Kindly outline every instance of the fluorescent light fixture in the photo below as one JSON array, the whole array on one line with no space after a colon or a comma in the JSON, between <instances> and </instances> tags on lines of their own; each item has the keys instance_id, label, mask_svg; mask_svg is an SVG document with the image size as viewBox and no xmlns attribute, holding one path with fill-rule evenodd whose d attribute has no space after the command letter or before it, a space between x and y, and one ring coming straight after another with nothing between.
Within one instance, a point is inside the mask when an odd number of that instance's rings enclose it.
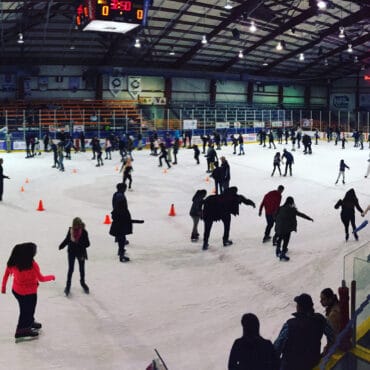
<instances>
[{"instance_id":1,"label":"fluorescent light fixture","mask_svg":"<svg viewBox=\"0 0 370 370\"><path fill-rule=\"evenodd\" d=\"M242 50L239 50L238 58L239 57L241 60L244 56Z\"/></svg>"},{"instance_id":2,"label":"fluorescent light fixture","mask_svg":"<svg viewBox=\"0 0 370 370\"><path fill-rule=\"evenodd\" d=\"M252 19L251 24L249 29L250 31L251 32L253 33L256 32L257 28L254 21Z\"/></svg>"},{"instance_id":3,"label":"fluorescent light fixture","mask_svg":"<svg viewBox=\"0 0 370 370\"><path fill-rule=\"evenodd\" d=\"M326 9L327 5L326 1L319 0L317 3L318 8L322 10L322 9Z\"/></svg>"},{"instance_id":4,"label":"fluorescent light fixture","mask_svg":"<svg viewBox=\"0 0 370 370\"><path fill-rule=\"evenodd\" d=\"M353 52L352 45L353 44L348 44L348 47L347 52L352 53Z\"/></svg>"},{"instance_id":5,"label":"fluorescent light fixture","mask_svg":"<svg viewBox=\"0 0 370 370\"><path fill-rule=\"evenodd\" d=\"M300 53L299 56L299 61L304 61L305 60L304 53Z\"/></svg>"},{"instance_id":6,"label":"fluorescent light fixture","mask_svg":"<svg viewBox=\"0 0 370 370\"><path fill-rule=\"evenodd\" d=\"M93 20L82 30L85 31L92 31L105 32L122 33L122 34L126 33L139 26L138 24L132 24L119 22L109 21Z\"/></svg>"},{"instance_id":7,"label":"fluorescent light fixture","mask_svg":"<svg viewBox=\"0 0 370 370\"><path fill-rule=\"evenodd\" d=\"M140 39L137 38L135 41L134 47L136 48L140 48L141 46Z\"/></svg>"},{"instance_id":8,"label":"fluorescent light fixture","mask_svg":"<svg viewBox=\"0 0 370 370\"><path fill-rule=\"evenodd\" d=\"M175 55L174 49L175 48L171 47L169 54L170 55L172 56Z\"/></svg>"},{"instance_id":9,"label":"fluorescent light fixture","mask_svg":"<svg viewBox=\"0 0 370 370\"><path fill-rule=\"evenodd\" d=\"M19 44L23 44L24 42L23 35L24 34L20 33L19 32L18 37L17 43Z\"/></svg>"},{"instance_id":10,"label":"fluorescent light fixture","mask_svg":"<svg viewBox=\"0 0 370 370\"><path fill-rule=\"evenodd\" d=\"M206 35L203 35L202 38L201 42L203 43L201 44L205 44L203 45L207 44L207 40Z\"/></svg>"},{"instance_id":11,"label":"fluorescent light fixture","mask_svg":"<svg viewBox=\"0 0 370 370\"><path fill-rule=\"evenodd\" d=\"M344 27L341 26L339 29L340 33L339 31L339 38L345 38Z\"/></svg>"},{"instance_id":12,"label":"fluorescent light fixture","mask_svg":"<svg viewBox=\"0 0 370 370\"><path fill-rule=\"evenodd\" d=\"M224 6L224 9L230 10L234 7L230 4L230 1L228 0L226 0L226 2Z\"/></svg>"},{"instance_id":13,"label":"fluorescent light fixture","mask_svg":"<svg viewBox=\"0 0 370 370\"><path fill-rule=\"evenodd\" d=\"M281 44L280 40L276 46L276 50L281 51L283 49L282 42Z\"/></svg>"},{"instance_id":14,"label":"fluorescent light fixture","mask_svg":"<svg viewBox=\"0 0 370 370\"><path fill-rule=\"evenodd\" d=\"M262 65L264 66L268 66L268 62L266 61L264 61Z\"/></svg>"}]
</instances>

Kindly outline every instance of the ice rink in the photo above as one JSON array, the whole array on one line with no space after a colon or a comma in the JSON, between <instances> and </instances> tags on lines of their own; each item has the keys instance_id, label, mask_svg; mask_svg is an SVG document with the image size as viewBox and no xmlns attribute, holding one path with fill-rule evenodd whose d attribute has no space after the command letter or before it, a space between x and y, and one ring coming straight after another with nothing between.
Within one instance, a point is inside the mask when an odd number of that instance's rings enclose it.
<instances>
[{"instance_id":1,"label":"ice rink","mask_svg":"<svg viewBox=\"0 0 370 370\"><path fill-rule=\"evenodd\" d=\"M212 226L209 251L201 251L202 242L190 243L192 221L188 213L195 190L205 188L210 195L214 187L213 179L206 183L206 161L202 154L200 166L195 164L192 150L180 149L177 164L166 173L158 165L158 158L149 155L149 150L134 151L133 191L126 194L132 218L146 220L143 225L134 225L134 234L129 236L128 256L132 259L130 263L120 263L117 256L117 245L108 233L109 225L102 224L106 215L111 213L111 197L123 176L115 170L120 164L119 152L113 152L111 161L106 160L103 167L96 168L90 152L72 154L72 161L64 160L65 173L52 168L52 152L25 160L25 153L2 153L4 173L12 179L4 179L4 197L0 204L1 226L0 270L4 271L12 248L17 243L32 241L38 245L37 261L43 274L56 274L56 282L39 284L36 318L44 326L38 340L15 344L14 335L18 314L18 307L8 281L7 294L0 296L1 328L0 335L0 368L13 370L28 369L144 370L155 356L153 349L157 348L171 370L226 370L230 348L234 340L241 335L240 317L247 312L255 312L261 321L261 335L274 341L284 323L295 310L294 297L303 292L312 294L316 311L324 312L319 301L320 290L327 287L337 289L343 277L343 256L369 240L370 227L360 231L358 243L352 237L345 243L344 229L340 220L340 210L334 210L334 204L351 188L355 189L362 209L370 204L369 179L364 178L368 163L369 149L360 150L348 142L346 149L322 141L313 146L313 155L304 155L301 149L294 152L293 177L270 176L274 153L292 147L277 144L277 150L264 148L257 144L245 145L246 156L232 155L232 146L224 147L217 155L225 155L231 166L231 185L238 186L239 192L256 203L256 209L241 204L239 217L232 217L230 237L235 244L226 248L222 246L223 225L219 222ZM276 188L280 184L285 186L282 204L288 196L293 196L298 210L312 217L314 222L298 218L298 233L292 233L289 249L290 262L280 262L271 243L262 244L266 217L258 217L258 207L265 193ZM79 271L76 263L70 297L64 297L67 268L67 252L57 250L73 219L78 216L85 222L91 243L86 264L86 281L90 288L90 295L85 295L79 284ZM346 184L335 185L341 158L351 167L346 172ZM171 204L175 205L176 217L168 217ZM39 201L43 201L45 212L36 211ZM364 220L356 210L357 226Z\"/></svg>"}]
</instances>

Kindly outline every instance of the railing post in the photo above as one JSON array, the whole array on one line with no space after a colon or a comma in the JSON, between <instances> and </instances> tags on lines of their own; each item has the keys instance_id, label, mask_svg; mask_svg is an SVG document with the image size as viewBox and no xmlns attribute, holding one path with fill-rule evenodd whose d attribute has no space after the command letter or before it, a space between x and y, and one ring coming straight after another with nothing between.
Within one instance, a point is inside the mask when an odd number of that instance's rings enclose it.
<instances>
[{"instance_id":1,"label":"railing post","mask_svg":"<svg viewBox=\"0 0 370 370\"><path fill-rule=\"evenodd\" d=\"M125 132L127 135L128 129L128 119L127 108L125 111L125 123L126 121L125 126Z\"/></svg>"},{"instance_id":2,"label":"railing post","mask_svg":"<svg viewBox=\"0 0 370 370\"><path fill-rule=\"evenodd\" d=\"M40 111L39 109L39 140L41 140L42 136L41 122L41 118Z\"/></svg>"},{"instance_id":3,"label":"railing post","mask_svg":"<svg viewBox=\"0 0 370 370\"><path fill-rule=\"evenodd\" d=\"M319 114L319 124L320 130L321 132L322 122L322 112L320 109Z\"/></svg>"},{"instance_id":4,"label":"railing post","mask_svg":"<svg viewBox=\"0 0 370 370\"><path fill-rule=\"evenodd\" d=\"M23 130L23 139L25 142L26 138L26 123L25 110L23 110L23 124L22 122Z\"/></svg>"},{"instance_id":5,"label":"railing post","mask_svg":"<svg viewBox=\"0 0 370 370\"><path fill-rule=\"evenodd\" d=\"M100 112L100 108L98 111L98 139L100 139L100 118L101 120Z\"/></svg>"}]
</instances>

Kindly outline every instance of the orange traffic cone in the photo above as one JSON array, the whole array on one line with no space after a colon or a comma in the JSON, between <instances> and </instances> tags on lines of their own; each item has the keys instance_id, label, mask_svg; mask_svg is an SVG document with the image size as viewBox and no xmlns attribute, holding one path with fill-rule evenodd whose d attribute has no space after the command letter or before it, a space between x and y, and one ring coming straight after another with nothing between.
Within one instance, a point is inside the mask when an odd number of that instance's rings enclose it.
<instances>
[{"instance_id":1,"label":"orange traffic cone","mask_svg":"<svg viewBox=\"0 0 370 370\"><path fill-rule=\"evenodd\" d=\"M77 173L77 169L73 169L72 172L73 173Z\"/></svg>"},{"instance_id":2,"label":"orange traffic cone","mask_svg":"<svg viewBox=\"0 0 370 370\"><path fill-rule=\"evenodd\" d=\"M171 204L170 211L169 212L169 216L175 216L176 215L175 211L174 204Z\"/></svg>"},{"instance_id":3,"label":"orange traffic cone","mask_svg":"<svg viewBox=\"0 0 370 370\"><path fill-rule=\"evenodd\" d=\"M107 214L105 217L105 219L103 223L104 224L111 224L112 223L109 215Z\"/></svg>"},{"instance_id":4,"label":"orange traffic cone","mask_svg":"<svg viewBox=\"0 0 370 370\"><path fill-rule=\"evenodd\" d=\"M20 191L23 192L24 192L24 187L22 185Z\"/></svg>"},{"instance_id":5,"label":"orange traffic cone","mask_svg":"<svg viewBox=\"0 0 370 370\"><path fill-rule=\"evenodd\" d=\"M43 211L46 209L44 209L42 200L40 200L39 203L37 210L38 211Z\"/></svg>"},{"instance_id":6,"label":"orange traffic cone","mask_svg":"<svg viewBox=\"0 0 370 370\"><path fill-rule=\"evenodd\" d=\"M25 183L29 183L29 179L27 178L26 177Z\"/></svg>"},{"instance_id":7,"label":"orange traffic cone","mask_svg":"<svg viewBox=\"0 0 370 370\"><path fill-rule=\"evenodd\" d=\"M209 181L209 177L207 176L205 180L208 184Z\"/></svg>"},{"instance_id":8,"label":"orange traffic cone","mask_svg":"<svg viewBox=\"0 0 370 370\"><path fill-rule=\"evenodd\" d=\"M167 169L163 169L163 173L167 173L168 172Z\"/></svg>"}]
</instances>

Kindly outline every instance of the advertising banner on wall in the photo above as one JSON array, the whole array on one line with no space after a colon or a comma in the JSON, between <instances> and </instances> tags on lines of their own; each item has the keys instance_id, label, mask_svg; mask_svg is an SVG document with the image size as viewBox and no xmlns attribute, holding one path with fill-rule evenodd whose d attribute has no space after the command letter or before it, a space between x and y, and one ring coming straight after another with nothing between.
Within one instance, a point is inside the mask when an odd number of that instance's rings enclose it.
<instances>
[{"instance_id":1,"label":"advertising banner on wall","mask_svg":"<svg viewBox=\"0 0 370 370\"><path fill-rule=\"evenodd\" d=\"M128 79L128 91L133 98L136 99L141 92L142 90L141 81L141 77L129 76Z\"/></svg>"},{"instance_id":2,"label":"advertising banner on wall","mask_svg":"<svg viewBox=\"0 0 370 370\"><path fill-rule=\"evenodd\" d=\"M123 77L119 77L109 76L109 91L110 91L112 95L116 97L123 89L124 78Z\"/></svg>"},{"instance_id":3,"label":"advertising banner on wall","mask_svg":"<svg viewBox=\"0 0 370 370\"><path fill-rule=\"evenodd\" d=\"M166 103L166 98L164 97L147 97L139 96L138 99L138 103L142 105L165 105Z\"/></svg>"},{"instance_id":4,"label":"advertising banner on wall","mask_svg":"<svg viewBox=\"0 0 370 370\"><path fill-rule=\"evenodd\" d=\"M353 110L355 105L355 95L353 94L342 94L336 93L338 94L331 94L330 97L330 109L333 110Z\"/></svg>"},{"instance_id":5,"label":"advertising banner on wall","mask_svg":"<svg viewBox=\"0 0 370 370\"><path fill-rule=\"evenodd\" d=\"M370 94L360 94L360 99L359 104L361 108L370 108Z\"/></svg>"},{"instance_id":6,"label":"advertising banner on wall","mask_svg":"<svg viewBox=\"0 0 370 370\"><path fill-rule=\"evenodd\" d=\"M183 120L183 128L184 130L188 129L186 130L192 129L190 130L194 129L197 129L197 120Z\"/></svg>"},{"instance_id":7,"label":"advertising banner on wall","mask_svg":"<svg viewBox=\"0 0 370 370\"><path fill-rule=\"evenodd\" d=\"M261 121L254 121L253 123L253 127L256 128L264 128L265 126L265 122Z\"/></svg>"},{"instance_id":8,"label":"advertising banner on wall","mask_svg":"<svg viewBox=\"0 0 370 370\"><path fill-rule=\"evenodd\" d=\"M216 122L215 124L215 128L218 129L222 129L229 128L230 126L230 122Z\"/></svg>"}]
</instances>

